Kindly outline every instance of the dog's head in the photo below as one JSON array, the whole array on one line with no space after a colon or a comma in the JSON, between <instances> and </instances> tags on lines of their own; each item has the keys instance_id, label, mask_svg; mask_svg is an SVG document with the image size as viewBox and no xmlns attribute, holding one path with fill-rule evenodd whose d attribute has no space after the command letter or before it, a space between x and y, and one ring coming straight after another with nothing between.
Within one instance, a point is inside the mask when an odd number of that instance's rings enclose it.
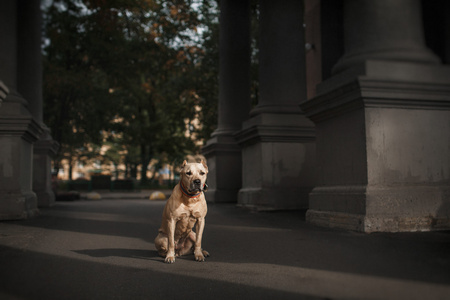
<instances>
[{"instance_id":1,"label":"dog's head","mask_svg":"<svg viewBox=\"0 0 450 300\"><path fill-rule=\"evenodd\" d=\"M194 194L200 192L204 190L208 171L208 168L205 162L202 159L201 163L189 163L185 160L182 165L180 169L180 175L182 184L186 188L188 192Z\"/></svg>"}]
</instances>

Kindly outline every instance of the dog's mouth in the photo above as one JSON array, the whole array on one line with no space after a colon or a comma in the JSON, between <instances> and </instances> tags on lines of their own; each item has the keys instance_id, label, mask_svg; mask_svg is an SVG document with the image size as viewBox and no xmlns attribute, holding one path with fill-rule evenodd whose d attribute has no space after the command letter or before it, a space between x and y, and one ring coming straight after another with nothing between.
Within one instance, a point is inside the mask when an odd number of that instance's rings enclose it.
<instances>
[{"instance_id":1,"label":"dog's mouth","mask_svg":"<svg viewBox=\"0 0 450 300\"><path fill-rule=\"evenodd\" d=\"M200 186L194 185L196 186L191 187L189 190L190 194L191 193L201 192L202 190Z\"/></svg>"},{"instance_id":2,"label":"dog's mouth","mask_svg":"<svg viewBox=\"0 0 450 300\"><path fill-rule=\"evenodd\" d=\"M190 188L189 191L191 193L197 193L203 191L207 189L207 185L205 184L203 184L203 187L201 183L197 184L198 183L193 183Z\"/></svg>"}]
</instances>

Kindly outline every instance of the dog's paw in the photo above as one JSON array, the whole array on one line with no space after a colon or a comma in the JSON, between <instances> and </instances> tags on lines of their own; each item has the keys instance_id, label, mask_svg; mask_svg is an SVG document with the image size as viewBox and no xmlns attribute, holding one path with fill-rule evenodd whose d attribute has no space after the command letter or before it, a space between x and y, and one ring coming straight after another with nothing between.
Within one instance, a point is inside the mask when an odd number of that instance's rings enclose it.
<instances>
[{"instance_id":1,"label":"dog's paw","mask_svg":"<svg viewBox=\"0 0 450 300\"><path fill-rule=\"evenodd\" d=\"M204 262L205 260L205 258L203 254L199 255L195 255L195 257L196 261L200 262Z\"/></svg>"},{"instance_id":2,"label":"dog's paw","mask_svg":"<svg viewBox=\"0 0 450 300\"><path fill-rule=\"evenodd\" d=\"M210 254L206 251L203 250L199 251L195 251L194 253L196 261L200 262L204 262L205 261L205 257L208 257L209 255Z\"/></svg>"},{"instance_id":3,"label":"dog's paw","mask_svg":"<svg viewBox=\"0 0 450 300\"><path fill-rule=\"evenodd\" d=\"M167 263L171 264L175 262L175 257L173 256L166 256L165 261L165 263Z\"/></svg>"}]
</instances>

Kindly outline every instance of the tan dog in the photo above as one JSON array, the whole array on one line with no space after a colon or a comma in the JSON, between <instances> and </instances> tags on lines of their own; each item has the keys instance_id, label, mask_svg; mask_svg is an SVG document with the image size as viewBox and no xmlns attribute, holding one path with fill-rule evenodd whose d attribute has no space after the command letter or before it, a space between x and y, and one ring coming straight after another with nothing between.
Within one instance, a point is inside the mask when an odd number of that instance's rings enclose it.
<instances>
[{"instance_id":1,"label":"tan dog","mask_svg":"<svg viewBox=\"0 0 450 300\"><path fill-rule=\"evenodd\" d=\"M175 187L165 206L162 217L162 224L158 235L155 239L155 245L159 255L165 257L165 263L175 263L175 257L194 252L196 260L202 262L210 254L203 250L201 245L207 210L207 205L203 191L206 185L205 184L208 168L203 159L200 163L188 163L184 161L181 167L180 174L181 180ZM196 223L196 232L191 231Z\"/></svg>"}]
</instances>

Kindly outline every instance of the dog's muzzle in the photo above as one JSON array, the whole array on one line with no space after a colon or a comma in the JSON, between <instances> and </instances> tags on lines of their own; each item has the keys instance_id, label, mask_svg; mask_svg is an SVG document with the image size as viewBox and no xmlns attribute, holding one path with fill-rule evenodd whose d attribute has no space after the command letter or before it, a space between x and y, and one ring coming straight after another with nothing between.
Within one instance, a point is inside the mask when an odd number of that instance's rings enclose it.
<instances>
[{"instance_id":1,"label":"dog's muzzle","mask_svg":"<svg viewBox=\"0 0 450 300\"><path fill-rule=\"evenodd\" d=\"M207 191L208 187L208 185L206 183L202 185L201 180L197 179L193 181L191 185L190 192L196 192Z\"/></svg>"},{"instance_id":2,"label":"dog's muzzle","mask_svg":"<svg viewBox=\"0 0 450 300\"><path fill-rule=\"evenodd\" d=\"M201 180L197 179L195 180L193 180L192 185L192 190L201 191L202 189L201 184Z\"/></svg>"}]
</instances>

